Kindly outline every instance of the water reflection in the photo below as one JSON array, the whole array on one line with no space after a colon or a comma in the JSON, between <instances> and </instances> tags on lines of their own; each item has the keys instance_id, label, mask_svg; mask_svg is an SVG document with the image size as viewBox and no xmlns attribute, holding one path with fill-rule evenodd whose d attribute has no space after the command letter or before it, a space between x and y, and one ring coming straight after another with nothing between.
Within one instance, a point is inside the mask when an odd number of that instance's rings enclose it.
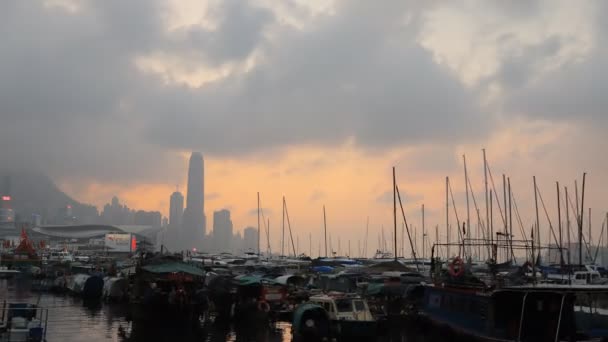
<instances>
[{"instance_id":1,"label":"water reflection","mask_svg":"<svg viewBox=\"0 0 608 342\"><path fill-rule=\"evenodd\" d=\"M211 342L238 341L266 341L270 342L291 341L290 325L286 323L279 323L276 330L265 336L257 336L252 340L251 336L237 335L229 326L211 323L193 328L152 322L134 319L132 308L125 304L110 304L97 301L86 301L66 295L59 295L30 292L24 280L0 280L0 300L27 302L47 308L49 313L47 336L48 342L74 342L131 341L136 342L147 341L171 342L178 341L207 341Z\"/></svg>"}]
</instances>

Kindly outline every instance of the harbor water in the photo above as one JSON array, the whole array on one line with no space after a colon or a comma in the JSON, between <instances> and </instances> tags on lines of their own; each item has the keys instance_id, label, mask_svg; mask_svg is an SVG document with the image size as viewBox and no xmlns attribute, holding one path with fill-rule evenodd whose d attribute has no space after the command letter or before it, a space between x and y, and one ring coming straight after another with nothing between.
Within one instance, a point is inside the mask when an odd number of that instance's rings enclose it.
<instances>
[{"instance_id":1,"label":"harbor water","mask_svg":"<svg viewBox=\"0 0 608 342\"><path fill-rule=\"evenodd\" d=\"M206 341L212 342L237 341L243 340L230 329L219 329L212 324L202 325L200 329L176 329L168 325L162 326L152 326L148 324L140 324L132 319L128 305L120 304L97 302L90 303L68 295L59 295L48 293L39 293L30 291L27 285L15 280L0 279L0 302L25 302L35 304L48 310L47 341L52 342L78 342L82 341L93 342L118 341ZM291 341L291 332L289 323L277 323L277 330L264 338L268 341Z\"/></svg>"},{"instance_id":2,"label":"harbor water","mask_svg":"<svg viewBox=\"0 0 608 342\"><path fill-rule=\"evenodd\" d=\"M200 341L216 342L233 341L286 342L292 340L290 323L284 322L276 323L276 330L262 336L252 339L237 335L235 331L229 328L219 328L214 324L201 324L200 329L187 329L173 327L169 324L165 325L152 325L134 320L127 304L96 302L87 302L73 296L31 291L27 283L23 283L16 279L0 279L0 302L24 302L35 304L48 310L48 322L46 338L48 342L76 342L85 341L90 342L123 341L144 342L157 341L161 342L192 341ZM376 341L427 342L423 333L412 335L411 330L407 337L404 328L391 336L379 337ZM442 342L435 336L432 340L436 342Z\"/></svg>"}]
</instances>

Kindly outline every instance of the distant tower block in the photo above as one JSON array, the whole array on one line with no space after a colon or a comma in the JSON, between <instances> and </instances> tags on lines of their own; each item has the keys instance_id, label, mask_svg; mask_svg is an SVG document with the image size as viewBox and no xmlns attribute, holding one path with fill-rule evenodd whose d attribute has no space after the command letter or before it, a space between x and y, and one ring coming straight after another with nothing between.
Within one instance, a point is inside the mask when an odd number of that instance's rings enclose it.
<instances>
[{"instance_id":1,"label":"distant tower block","mask_svg":"<svg viewBox=\"0 0 608 342\"><path fill-rule=\"evenodd\" d=\"M190 158L189 165L186 208L183 216L181 245L183 249L191 249L195 247L199 248L201 244L206 232L204 212L204 165L202 153L197 152L193 152Z\"/></svg>"}]
</instances>

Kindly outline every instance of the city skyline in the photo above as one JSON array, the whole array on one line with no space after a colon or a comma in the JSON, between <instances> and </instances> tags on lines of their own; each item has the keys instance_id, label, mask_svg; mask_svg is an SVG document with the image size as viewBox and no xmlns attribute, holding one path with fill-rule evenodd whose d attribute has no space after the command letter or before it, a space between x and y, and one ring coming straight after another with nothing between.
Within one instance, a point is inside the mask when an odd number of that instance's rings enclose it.
<instances>
[{"instance_id":1,"label":"city skyline","mask_svg":"<svg viewBox=\"0 0 608 342\"><path fill-rule=\"evenodd\" d=\"M322 239L324 204L327 212L327 225L334 241L364 240L369 216L369 240L392 227L391 168L395 166L408 222L421 228L420 206L425 203L427 227L445 226L445 177L449 175L460 220L466 216L463 154L483 222L485 218L484 180L481 150L485 147L498 194L502 194L502 173L510 177L525 231L536 221L532 179L535 175L550 217L556 224L556 181L567 187L574 202L574 179L582 186L582 172L588 172L584 206L592 208L592 231L598 236L608 203L603 200L608 189L608 158L604 157L608 76L606 2L530 1L407 2L386 0L381 7L367 1L223 2L140 0L128 3L51 0L39 2L11 1L0 10L0 18L7 29L0 32L5 44L0 59L0 137L2 168L43 171L69 196L101 208L114 194L131 207L169 215L171 194L179 183L185 194L190 151L201 151L205 157L204 209L209 217L217 209L228 208L236 231L257 224L256 195L259 191L266 220L270 218L272 241L280 244L282 196L286 196L293 231L303 245L309 232L314 243ZM547 241L549 223L540 206L541 234ZM471 197L470 225L478 223ZM494 222L501 222L498 210Z\"/></svg>"}]
</instances>

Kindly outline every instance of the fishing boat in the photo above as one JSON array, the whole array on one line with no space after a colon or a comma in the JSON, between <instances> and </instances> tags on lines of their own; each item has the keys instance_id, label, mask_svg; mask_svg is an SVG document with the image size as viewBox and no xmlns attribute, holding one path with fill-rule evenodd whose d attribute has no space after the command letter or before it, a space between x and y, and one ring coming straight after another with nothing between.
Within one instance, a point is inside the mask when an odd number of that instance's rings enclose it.
<instances>
[{"instance_id":1,"label":"fishing boat","mask_svg":"<svg viewBox=\"0 0 608 342\"><path fill-rule=\"evenodd\" d=\"M310 296L309 303L317 305L321 307L327 312L330 322L332 333L337 339L346 341L359 340L369 341L375 338L377 331L377 324L370 310L366 300L357 295L336 293L324 294Z\"/></svg>"},{"instance_id":2,"label":"fishing boat","mask_svg":"<svg viewBox=\"0 0 608 342\"><path fill-rule=\"evenodd\" d=\"M560 285L538 284L507 287L493 290L474 288L430 285L426 288L423 306L423 316L435 325L446 329L450 337L475 341L605 341L608 336L608 288L604 286L578 285Z\"/></svg>"}]
</instances>

